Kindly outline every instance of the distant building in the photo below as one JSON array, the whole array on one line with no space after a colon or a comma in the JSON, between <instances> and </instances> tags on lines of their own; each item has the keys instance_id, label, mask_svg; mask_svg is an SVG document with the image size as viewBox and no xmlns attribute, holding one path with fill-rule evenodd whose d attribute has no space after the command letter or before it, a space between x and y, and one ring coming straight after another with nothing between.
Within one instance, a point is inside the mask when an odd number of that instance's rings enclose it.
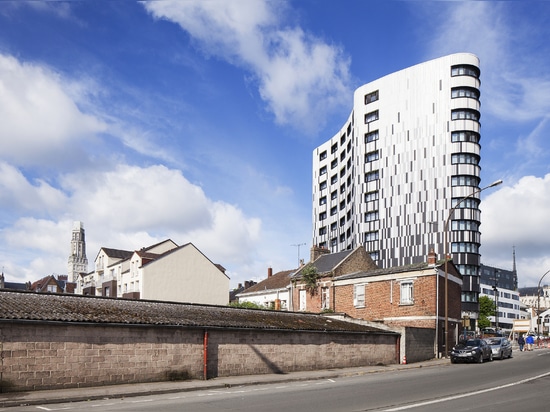
<instances>
[{"instance_id":1,"label":"distant building","mask_svg":"<svg viewBox=\"0 0 550 412\"><path fill-rule=\"evenodd\" d=\"M154 245L131 251L102 247L95 258L95 270L81 278L77 285L77 294L136 299L143 299L206 304L227 305L229 301L229 279L223 267L210 261L206 256L191 243L180 246L168 239Z\"/></svg>"},{"instance_id":2,"label":"distant building","mask_svg":"<svg viewBox=\"0 0 550 412\"><path fill-rule=\"evenodd\" d=\"M11 282L7 282L6 283L5 278L3 271L0 275L0 289L21 290L28 290L31 284L27 283Z\"/></svg>"},{"instance_id":3,"label":"distant building","mask_svg":"<svg viewBox=\"0 0 550 412\"><path fill-rule=\"evenodd\" d=\"M481 295L487 296L493 300L498 308L497 312L498 316L493 316L489 317L492 326L497 328L509 330L513 329L514 320L522 318L520 294L517 288L518 282L514 263L514 270L508 270L480 264Z\"/></svg>"},{"instance_id":4,"label":"distant building","mask_svg":"<svg viewBox=\"0 0 550 412\"><path fill-rule=\"evenodd\" d=\"M296 272L296 269L277 272L273 274L272 267L268 268L267 278L237 294L238 302L251 302L268 309L283 310L288 310L289 306L290 298L289 294L292 274Z\"/></svg>"}]
</instances>

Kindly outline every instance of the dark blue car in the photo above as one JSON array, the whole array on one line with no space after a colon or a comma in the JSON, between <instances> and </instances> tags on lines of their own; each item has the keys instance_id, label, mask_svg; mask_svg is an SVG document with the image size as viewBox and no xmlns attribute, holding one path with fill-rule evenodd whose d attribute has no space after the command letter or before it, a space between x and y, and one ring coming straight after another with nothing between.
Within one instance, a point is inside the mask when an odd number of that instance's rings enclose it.
<instances>
[{"instance_id":1,"label":"dark blue car","mask_svg":"<svg viewBox=\"0 0 550 412\"><path fill-rule=\"evenodd\" d=\"M459 344L452 348L451 355L451 363L464 362L473 362L482 363L487 360L492 362L493 358L493 353L490 347L484 339L479 339L468 339L467 341L459 343Z\"/></svg>"}]
</instances>

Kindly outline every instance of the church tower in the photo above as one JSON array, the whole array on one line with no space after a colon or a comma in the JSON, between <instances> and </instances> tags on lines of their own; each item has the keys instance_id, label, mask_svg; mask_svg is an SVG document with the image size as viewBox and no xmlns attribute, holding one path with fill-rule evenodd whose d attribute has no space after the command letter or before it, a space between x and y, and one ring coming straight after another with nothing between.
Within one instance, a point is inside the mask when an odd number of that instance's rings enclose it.
<instances>
[{"instance_id":1,"label":"church tower","mask_svg":"<svg viewBox=\"0 0 550 412\"><path fill-rule=\"evenodd\" d=\"M82 222L76 221L73 224L71 244L71 252L68 261L68 281L75 283L79 280L79 275L82 273L87 274L88 268L88 261L86 256L85 233L84 227Z\"/></svg>"}]
</instances>

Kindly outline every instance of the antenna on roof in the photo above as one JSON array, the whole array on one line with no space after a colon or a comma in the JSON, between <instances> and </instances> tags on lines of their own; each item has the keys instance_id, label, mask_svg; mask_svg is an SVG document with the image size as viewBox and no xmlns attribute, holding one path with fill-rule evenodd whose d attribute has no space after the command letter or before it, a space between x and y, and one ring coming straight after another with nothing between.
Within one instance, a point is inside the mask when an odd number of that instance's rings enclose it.
<instances>
[{"instance_id":1,"label":"antenna on roof","mask_svg":"<svg viewBox=\"0 0 550 412\"><path fill-rule=\"evenodd\" d=\"M291 246L297 247L298 253L298 266L296 267L300 268L300 247L306 245L306 243L301 243L299 244L292 244Z\"/></svg>"}]
</instances>

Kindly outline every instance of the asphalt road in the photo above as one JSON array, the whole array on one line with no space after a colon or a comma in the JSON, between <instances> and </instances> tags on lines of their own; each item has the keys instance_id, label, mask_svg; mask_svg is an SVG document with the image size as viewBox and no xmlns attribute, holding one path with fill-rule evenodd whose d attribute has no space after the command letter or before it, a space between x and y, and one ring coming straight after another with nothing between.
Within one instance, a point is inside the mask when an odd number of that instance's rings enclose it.
<instances>
[{"instance_id":1,"label":"asphalt road","mask_svg":"<svg viewBox=\"0 0 550 412\"><path fill-rule=\"evenodd\" d=\"M128 398L7 408L11 411L130 411L134 412L149 411L190 411L194 412L213 411L254 411L271 412L289 410L304 412L343 411L491 411L548 410L550 403L550 349L541 349L531 352L515 352L512 359L498 360L481 364L447 364L443 366L390 371L342 378L239 387Z\"/></svg>"}]
</instances>

